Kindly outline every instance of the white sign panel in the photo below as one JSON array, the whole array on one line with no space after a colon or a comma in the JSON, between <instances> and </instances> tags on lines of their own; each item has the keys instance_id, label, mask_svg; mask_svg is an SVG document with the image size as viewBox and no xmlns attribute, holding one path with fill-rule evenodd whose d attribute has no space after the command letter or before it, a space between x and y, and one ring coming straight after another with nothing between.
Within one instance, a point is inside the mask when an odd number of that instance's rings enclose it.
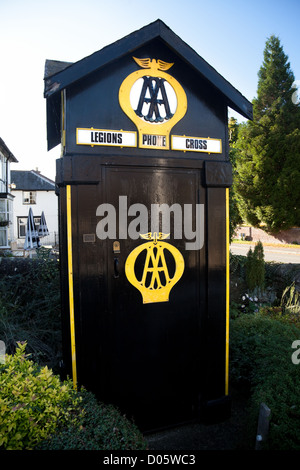
<instances>
[{"instance_id":1,"label":"white sign panel","mask_svg":"<svg viewBox=\"0 0 300 470\"><path fill-rule=\"evenodd\" d=\"M88 145L92 146L96 145L105 146L130 147L137 147L137 133L135 132L112 130L108 130L89 128L76 128L76 145Z\"/></svg>"},{"instance_id":2,"label":"white sign panel","mask_svg":"<svg viewBox=\"0 0 300 470\"><path fill-rule=\"evenodd\" d=\"M200 137L180 136L172 135L172 150L189 151L197 152L214 153L222 153L222 140L220 139L204 138Z\"/></svg>"}]
</instances>

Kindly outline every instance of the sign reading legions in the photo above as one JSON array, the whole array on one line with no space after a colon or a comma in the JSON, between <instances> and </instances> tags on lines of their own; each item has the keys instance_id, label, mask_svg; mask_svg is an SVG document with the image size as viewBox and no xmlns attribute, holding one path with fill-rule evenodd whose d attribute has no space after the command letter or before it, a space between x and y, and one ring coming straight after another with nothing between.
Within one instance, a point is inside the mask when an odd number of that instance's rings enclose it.
<instances>
[{"instance_id":1,"label":"sign reading legions","mask_svg":"<svg viewBox=\"0 0 300 470\"><path fill-rule=\"evenodd\" d=\"M78 145L105 146L132 147L136 147L136 132L127 132L115 130L108 130L89 128L91 129L81 128L76 128L76 142Z\"/></svg>"}]
</instances>

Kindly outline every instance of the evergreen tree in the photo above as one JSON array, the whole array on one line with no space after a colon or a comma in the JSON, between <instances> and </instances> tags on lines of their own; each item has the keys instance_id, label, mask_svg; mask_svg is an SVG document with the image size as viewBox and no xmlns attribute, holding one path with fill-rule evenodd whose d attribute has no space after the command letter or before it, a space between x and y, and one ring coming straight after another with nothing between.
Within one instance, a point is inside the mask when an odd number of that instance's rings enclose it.
<instances>
[{"instance_id":1,"label":"evergreen tree","mask_svg":"<svg viewBox=\"0 0 300 470\"><path fill-rule=\"evenodd\" d=\"M264 250L261 241L258 241L254 247L254 251L250 248L247 255L246 264L246 279L247 285L250 291L257 290L261 294L264 288L265 280L265 273Z\"/></svg>"},{"instance_id":2,"label":"evergreen tree","mask_svg":"<svg viewBox=\"0 0 300 470\"><path fill-rule=\"evenodd\" d=\"M239 211L243 219L254 226L265 225L268 231L276 231L300 225L300 105L293 103L292 96L295 90L293 86L294 76L289 63L278 38L272 35L266 42L263 63L258 73L258 80L257 97L253 101L253 120L239 126L239 134L236 146L239 150L239 155L236 161L236 173L234 181L234 189L237 199Z\"/></svg>"},{"instance_id":3,"label":"evergreen tree","mask_svg":"<svg viewBox=\"0 0 300 470\"><path fill-rule=\"evenodd\" d=\"M228 122L229 146L229 157L232 165L233 177L234 179L236 171L236 166L237 150L235 147L238 136L238 131L239 125L237 121L234 117L231 117ZM234 235L235 230L238 225L242 223L242 219L239 213L235 191L232 185L229 190L229 207L230 229L230 240L232 240Z\"/></svg>"}]
</instances>

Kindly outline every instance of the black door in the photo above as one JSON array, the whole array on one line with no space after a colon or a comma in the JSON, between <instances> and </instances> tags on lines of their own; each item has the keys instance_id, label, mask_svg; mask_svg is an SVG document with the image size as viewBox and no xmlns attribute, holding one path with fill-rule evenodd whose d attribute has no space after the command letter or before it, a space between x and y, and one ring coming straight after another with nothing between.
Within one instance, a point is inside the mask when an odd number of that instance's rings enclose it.
<instances>
[{"instance_id":1,"label":"black door","mask_svg":"<svg viewBox=\"0 0 300 470\"><path fill-rule=\"evenodd\" d=\"M184 210L189 204L195 211L195 205L200 202L199 170L191 170L115 167L110 167L105 170L103 199L115 208L116 219L115 223L116 239L97 240L98 245L106 248L107 278L107 298L105 320L102 324L105 346L100 349L105 372L102 376L107 397L133 418L143 428L147 429L189 420L195 416L201 379L200 358L201 342L199 296L201 279L199 266L201 250L186 250L186 241L184 227ZM152 242L138 235L139 229L143 233L147 227L143 221L138 204L148 211L148 233L151 232L151 215L158 204L165 204L167 208L177 203L182 209L182 221L170 210L170 236L163 241L177 248L184 260L184 270L178 282L171 288L168 301L156 301L148 300L144 303L142 293L129 281L125 271L125 266L129 256L138 246ZM136 259L133 272L137 279L141 279L146 262L146 249ZM173 277L176 267L172 253L166 248L164 258L170 277ZM163 228L161 219L158 234ZM180 238L180 222L182 234Z\"/></svg>"}]
</instances>

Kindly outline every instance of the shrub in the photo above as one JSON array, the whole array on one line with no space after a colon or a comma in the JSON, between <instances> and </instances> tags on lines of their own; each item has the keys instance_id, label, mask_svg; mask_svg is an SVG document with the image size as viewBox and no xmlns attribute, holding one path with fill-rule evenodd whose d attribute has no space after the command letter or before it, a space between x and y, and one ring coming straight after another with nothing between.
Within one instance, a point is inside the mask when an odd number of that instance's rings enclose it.
<instances>
[{"instance_id":1,"label":"shrub","mask_svg":"<svg viewBox=\"0 0 300 470\"><path fill-rule=\"evenodd\" d=\"M98 402L96 398L92 393L83 390L79 393L82 398L81 407L85 410L80 422L80 426L76 425L65 427L58 432L54 434L41 444L37 449L48 450L143 450L147 449L147 444L143 436L136 426L118 411L115 407Z\"/></svg>"},{"instance_id":2,"label":"shrub","mask_svg":"<svg viewBox=\"0 0 300 470\"><path fill-rule=\"evenodd\" d=\"M247 255L246 270L246 278L247 284L251 292L255 290L253 289L263 290L265 282L265 271L264 252L262 243L260 241L256 243L253 253L251 247Z\"/></svg>"},{"instance_id":3,"label":"shrub","mask_svg":"<svg viewBox=\"0 0 300 470\"><path fill-rule=\"evenodd\" d=\"M293 351L292 346L293 340L300 340L300 329L294 325L274 319L268 318L259 314L241 316L231 322L231 339L230 343L231 371L232 382L236 384L246 384L251 391L250 423L249 430L254 446L258 414L260 403L264 402L271 410L270 432L268 443L268 449L300 449L300 397L299 393L300 381L299 366L293 364L291 358Z\"/></svg>"},{"instance_id":4,"label":"shrub","mask_svg":"<svg viewBox=\"0 0 300 470\"><path fill-rule=\"evenodd\" d=\"M46 367L41 368L25 355L26 343L19 343L14 355L7 355L4 364L0 364L0 447L9 450L33 449L36 444L53 433L58 425L76 422L79 416L78 412L80 399L72 388L71 382L67 381L63 383Z\"/></svg>"},{"instance_id":5,"label":"shrub","mask_svg":"<svg viewBox=\"0 0 300 470\"><path fill-rule=\"evenodd\" d=\"M265 316L275 319L283 321L300 327L300 293L296 289L294 281L290 286L286 287L286 288L283 292L279 306L266 306L260 309L260 313Z\"/></svg>"},{"instance_id":6,"label":"shrub","mask_svg":"<svg viewBox=\"0 0 300 470\"><path fill-rule=\"evenodd\" d=\"M61 355L61 330L59 265L57 261L52 259L12 259L5 263L1 262L0 295L0 339L5 342L8 354L14 354L17 342L27 341L26 350L35 362L46 365L54 370L58 365Z\"/></svg>"},{"instance_id":7,"label":"shrub","mask_svg":"<svg viewBox=\"0 0 300 470\"><path fill-rule=\"evenodd\" d=\"M6 355L4 364L0 364L0 449L11 450L30 450L34 449L53 450L81 449L90 450L127 450L146 449L146 442L137 427L111 405L106 405L99 403L93 394L84 390L78 392L74 390L71 381L62 381L46 367L41 367L28 358L25 352L26 344L19 343L14 355Z\"/></svg>"},{"instance_id":8,"label":"shrub","mask_svg":"<svg viewBox=\"0 0 300 470\"><path fill-rule=\"evenodd\" d=\"M282 295L281 302L281 306L285 313L297 316L298 316L299 319L300 313L300 294L298 290L297 290L295 286L295 282L292 283L292 284L285 289Z\"/></svg>"}]
</instances>

